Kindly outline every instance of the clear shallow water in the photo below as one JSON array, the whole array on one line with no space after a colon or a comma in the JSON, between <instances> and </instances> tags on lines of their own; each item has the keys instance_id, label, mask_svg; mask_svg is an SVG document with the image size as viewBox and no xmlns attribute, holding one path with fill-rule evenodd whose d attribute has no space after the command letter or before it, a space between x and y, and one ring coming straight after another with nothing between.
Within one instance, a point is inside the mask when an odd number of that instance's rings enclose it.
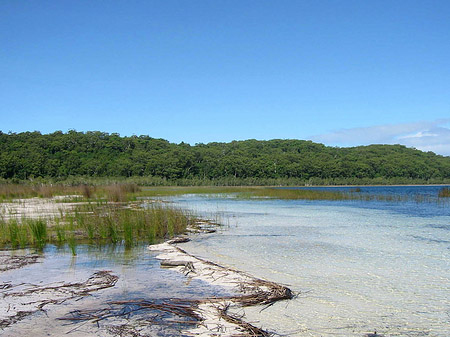
<instances>
[{"instance_id":1,"label":"clear shallow water","mask_svg":"<svg viewBox=\"0 0 450 337\"><path fill-rule=\"evenodd\" d=\"M361 336L366 333L375 331L386 336L450 336L450 204L403 202L322 201L240 200L194 196L172 198L176 205L194 210L200 214L209 215L219 212L228 227L219 233L198 238L184 246L187 250L203 257L247 271L257 276L289 285L295 291L301 292L294 301L278 303L260 312L261 308L246 309L248 320L255 322L270 330L301 336ZM398 187L395 193L402 193L402 187Z\"/></svg>"},{"instance_id":2,"label":"clear shallow water","mask_svg":"<svg viewBox=\"0 0 450 337\"><path fill-rule=\"evenodd\" d=\"M43 308L47 311L38 312L20 321L12 326L0 331L0 336L60 336L64 335L73 336L109 336L105 329L99 329L95 323L70 323L57 319L63 317L67 317L70 312L75 310L98 309L108 307L107 301L160 300L172 298L187 299L199 299L211 296L226 296L231 295L222 289L214 287L203 281L191 279L173 270L160 268L160 262L156 258L157 252L151 252L143 245L126 250L120 245L113 246L79 245L77 249L77 256L73 257L69 249L59 249L54 246L47 246L43 254L43 258L40 263L31 264L21 268L7 271L0 273L0 283L11 283L15 285L22 283L44 286L61 284L60 282L74 283L86 281L94 272L101 270L107 270L120 277L115 286L92 293L88 296L69 300L59 305L48 305ZM173 324L161 324L153 323L150 328L150 336L181 336L180 326ZM100 323L99 328L108 327L109 321L105 320Z\"/></svg>"}]
</instances>

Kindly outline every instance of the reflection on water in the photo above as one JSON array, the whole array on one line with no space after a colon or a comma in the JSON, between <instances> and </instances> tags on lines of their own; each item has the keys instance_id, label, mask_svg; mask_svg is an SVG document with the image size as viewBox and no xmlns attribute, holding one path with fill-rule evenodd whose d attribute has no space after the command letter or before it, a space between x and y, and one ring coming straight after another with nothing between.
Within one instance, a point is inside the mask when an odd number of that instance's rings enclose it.
<instances>
[{"instance_id":1,"label":"reflection on water","mask_svg":"<svg viewBox=\"0 0 450 337\"><path fill-rule=\"evenodd\" d=\"M361 336L366 333L375 331L386 336L450 336L450 207L430 203L399 203L348 201L324 201L240 200L203 198L198 196L183 196L172 199L177 205L192 209L201 214L211 214L218 210L232 219L229 227L219 233L201 237L183 246L190 252L247 271L257 276L289 285L294 290L301 293L294 301L278 303L260 312L261 308L246 309L249 321L260 321L263 327L280 332L301 336Z\"/></svg>"},{"instance_id":2,"label":"reflection on water","mask_svg":"<svg viewBox=\"0 0 450 337\"><path fill-rule=\"evenodd\" d=\"M151 252L143 245L127 249L120 245L79 245L77 249L77 256L72 256L69 247L58 248L54 246L49 246L44 250L42 262L26 266L22 268L0 273L0 284L5 283L19 284L24 283L42 286L46 285L61 284L60 282L68 282L72 283L85 281L95 272L101 270L109 270L120 278L114 287L101 290L88 296L67 301L58 306L48 305L44 308L47 312L39 312L0 332L1 336L41 336L56 335L84 336L111 335L100 329L92 322L76 324L70 324L57 318L65 317L74 310L98 309L108 307L107 301L156 300L169 299L199 299L212 296L226 296L231 295L200 280L191 280L181 274L171 270L160 268L160 263L155 257L157 253ZM147 324L144 334L166 336L180 336L180 325L160 324ZM151 314L145 313L144 319L151 318ZM100 328L104 326L107 321L101 321ZM130 322L124 321L125 326Z\"/></svg>"}]
</instances>

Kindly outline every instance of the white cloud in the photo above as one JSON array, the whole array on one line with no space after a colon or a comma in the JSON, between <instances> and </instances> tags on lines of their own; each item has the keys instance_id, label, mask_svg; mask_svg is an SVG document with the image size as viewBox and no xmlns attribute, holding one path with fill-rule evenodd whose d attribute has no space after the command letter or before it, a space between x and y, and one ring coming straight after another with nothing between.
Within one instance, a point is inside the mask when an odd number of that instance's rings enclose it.
<instances>
[{"instance_id":1,"label":"white cloud","mask_svg":"<svg viewBox=\"0 0 450 337\"><path fill-rule=\"evenodd\" d=\"M433 121L423 121L411 123L393 124L337 130L332 132L311 137L311 140L329 145L346 146L350 146L374 144L402 144L409 147L413 147L425 151L432 151L438 154L450 156L450 129L447 125L450 121L450 119L441 119Z\"/></svg>"}]
</instances>

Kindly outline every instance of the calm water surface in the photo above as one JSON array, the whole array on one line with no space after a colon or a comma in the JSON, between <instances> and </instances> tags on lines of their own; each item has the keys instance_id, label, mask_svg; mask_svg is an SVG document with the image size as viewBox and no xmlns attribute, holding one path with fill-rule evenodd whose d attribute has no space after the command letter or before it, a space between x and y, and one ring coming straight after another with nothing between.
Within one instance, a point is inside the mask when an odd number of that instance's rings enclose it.
<instances>
[{"instance_id":1,"label":"calm water surface","mask_svg":"<svg viewBox=\"0 0 450 337\"><path fill-rule=\"evenodd\" d=\"M227 227L219 233L197 238L184 246L187 250L203 257L247 271L257 276L286 284L301 294L295 300L276 304L260 312L261 308L252 308L246 311L248 320L255 322L270 330L297 336L361 336L366 333L375 331L386 336L450 336L450 204L446 202L393 202L270 200L237 200L226 196L214 198L199 195L177 197L172 199L176 205L193 210L205 216L219 214ZM372 193L422 194L435 196L440 187L429 186L423 187L375 187L361 189L376 189Z\"/></svg>"},{"instance_id":2,"label":"calm water surface","mask_svg":"<svg viewBox=\"0 0 450 337\"><path fill-rule=\"evenodd\" d=\"M110 336L115 334L108 333L108 327L119 324L129 324L128 320L117 322L115 318L103 320L97 325L94 321L84 322L68 322L59 319L63 317L70 317L73 310L101 309L109 307L108 301L155 300L166 300L171 298L190 299L200 299L210 296L227 296L229 293L200 280L191 280L182 274L169 269L160 268L160 262L156 258L157 252L152 252L142 245L125 250L123 246L117 245L98 246L94 245L78 245L77 250L77 256L72 256L68 247L58 248L49 245L43 253L41 262L28 265L22 268L7 271L0 273L0 283L25 284L42 286L59 285L63 282L68 283L84 282L95 272L101 270L108 270L120 277L115 286L92 293L88 296L71 299L59 305L46 305L44 309L24 318L17 323L0 331L0 336L10 337L23 336L43 337L48 336L72 336L76 337L93 336ZM159 324L156 318L151 324L146 324L148 332L143 335L156 336L182 336L180 324L163 322ZM158 317L162 312L151 312L143 311L142 317L137 316L132 324L141 319L145 321L153 316ZM177 317L165 317L169 320L180 319ZM17 251L12 254L22 254L27 252Z\"/></svg>"}]
</instances>

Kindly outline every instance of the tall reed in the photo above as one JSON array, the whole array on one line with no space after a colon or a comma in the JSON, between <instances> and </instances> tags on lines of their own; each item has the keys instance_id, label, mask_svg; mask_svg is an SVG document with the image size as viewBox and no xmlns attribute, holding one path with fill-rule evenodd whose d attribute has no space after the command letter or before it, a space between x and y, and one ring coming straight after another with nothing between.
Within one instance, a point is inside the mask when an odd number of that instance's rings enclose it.
<instances>
[{"instance_id":1,"label":"tall reed","mask_svg":"<svg viewBox=\"0 0 450 337\"><path fill-rule=\"evenodd\" d=\"M145 208L129 208L113 204L104 204L100 206L92 204L88 204L77 207L76 216L68 216L64 221L73 227L71 231L79 233L77 235L79 239L88 238L91 240L102 241L114 243L122 243L129 247L137 242L153 242L171 237L185 231L187 226L194 221L194 217L181 210L165 206L152 204Z\"/></svg>"},{"instance_id":2,"label":"tall reed","mask_svg":"<svg viewBox=\"0 0 450 337\"><path fill-rule=\"evenodd\" d=\"M31 230L34 245L39 248L43 248L45 245L47 241L47 222L41 219L27 219L27 222Z\"/></svg>"},{"instance_id":3,"label":"tall reed","mask_svg":"<svg viewBox=\"0 0 450 337\"><path fill-rule=\"evenodd\" d=\"M13 219L14 220L10 222L8 226L9 234L9 239L12 247L14 248L18 246L19 244L19 226L17 222L17 220Z\"/></svg>"},{"instance_id":4,"label":"tall reed","mask_svg":"<svg viewBox=\"0 0 450 337\"><path fill-rule=\"evenodd\" d=\"M72 232L68 240L68 245L71 251L73 257L77 255L76 248L77 246L75 236Z\"/></svg>"},{"instance_id":5,"label":"tall reed","mask_svg":"<svg viewBox=\"0 0 450 337\"><path fill-rule=\"evenodd\" d=\"M54 243L58 245L68 244L74 254L76 252L76 243L87 239L92 242L122 244L128 247L139 242L146 243L154 243L184 232L188 225L196 221L194 217L182 210L158 204L151 204L144 208L131 208L115 204L95 204L91 203L78 206L73 214L62 214L51 222L41 219L24 219L20 222L15 219L0 220L0 245L7 245L13 248L20 246L33 245L38 248L42 249L46 243Z\"/></svg>"}]
</instances>

